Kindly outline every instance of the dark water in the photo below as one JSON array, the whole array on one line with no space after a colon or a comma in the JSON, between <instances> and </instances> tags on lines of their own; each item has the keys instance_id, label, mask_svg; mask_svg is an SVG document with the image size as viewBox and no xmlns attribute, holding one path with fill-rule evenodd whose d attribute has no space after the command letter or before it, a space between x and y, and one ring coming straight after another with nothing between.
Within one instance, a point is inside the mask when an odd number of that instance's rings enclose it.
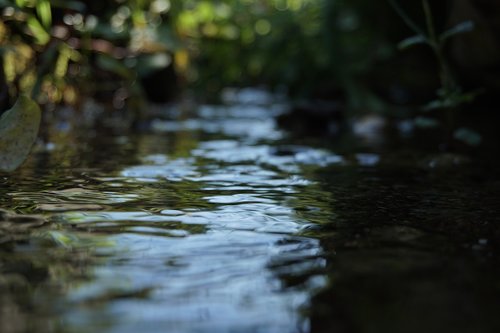
<instances>
[{"instance_id":1,"label":"dark water","mask_svg":"<svg viewBox=\"0 0 500 333\"><path fill-rule=\"evenodd\" d=\"M385 153L382 145L361 144L347 148L341 141L295 138L276 127L274 118L284 107L263 92L247 90L226 95L227 106L200 106L195 116L167 108L161 112L178 115L177 120L156 120L148 133L132 135L67 131L68 124L58 123L48 145L38 151L18 173L0 178L0 207L7 210L0 225L0 332L426 332L496 332L500 330L500 268L498 259L500 178L496 167L487 167L463 156L407 153L400 149ZM37 216L20 218L13 212Z\"/></svg>"}]
</instances>

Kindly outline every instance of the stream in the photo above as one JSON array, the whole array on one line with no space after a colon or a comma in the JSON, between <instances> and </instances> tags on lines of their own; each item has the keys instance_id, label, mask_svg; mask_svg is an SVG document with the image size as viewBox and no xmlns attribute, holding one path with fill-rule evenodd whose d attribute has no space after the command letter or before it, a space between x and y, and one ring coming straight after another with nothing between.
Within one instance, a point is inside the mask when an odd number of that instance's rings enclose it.
<instances>
[{"instance_id":1,"label":"stream","mask_svg":"<svg viewBox=\"0 0 500 333\"><path fill-rule=\"evenodd\" d=\"M37 150L16 174L0 177L0 207L6 210L0 240L0 333L29 332L215 332L222 333L385 332L496 332L500 327L500 278L497 254L500 237L498 207L500 177L496 168L487 177L483 168L458 157L419 157L403 152L387 154L379 146L361 145L349 151L320 140L297 139L277 127L275 118L286 110L286 103L260 90L227 90L223 105L202 105L192 113L183 113L178 106L164 107L147 132L137 134L89 133L74 135L68 123L59 122L50 142ZM23 220L16 214L29 214Z\"/></svg>"}]
</instances>

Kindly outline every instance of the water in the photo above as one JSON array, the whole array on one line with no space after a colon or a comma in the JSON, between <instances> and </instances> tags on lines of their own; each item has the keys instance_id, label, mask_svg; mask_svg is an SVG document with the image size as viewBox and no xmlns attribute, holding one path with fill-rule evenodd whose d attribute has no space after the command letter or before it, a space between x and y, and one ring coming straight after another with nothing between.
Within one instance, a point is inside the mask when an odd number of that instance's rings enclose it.
<instances>
[{"instance_id":1,"label":"water","mask_svg":"<svg viewBox=\"0 0 500 333\"><path fill-rule=\"evenodd\" d=\"M318 239L301 236L300 231L312 223L296 214L293 203L298 192L306 191L314 183L302 174L302 166L338 163L343 159L327 151L304 147L285 156L279 156L269 142L282 138L283 133L275 128L273 117L280 109L279 105L239 104L222 107L202 107L200 117L179 121L155 121L153 134L131 137L102 137L98 148L88 141L73 142L73 148L56 142L50 153L41 153L32 160L19 174L2 180L2 206L42 214L50 223L50 228L34 229L31 241L10 243L9 255L20 256L31 265L38 265L39 255L63 262L41 264L41 269L46 271L38 290L28 297L45 330L112 332L175 332L302 332L308 330L309 322L300 312L309 302L313 292L326 284L326 278L320 274L308 274L322 269L325 265ZM2 318L3 332L26 329L21 318L9 319L6 314ZM1 304L3 308L31 318L32 313L6 302L18 302L15 294ZM309 275L299 284L288 287L280 276ZM13 269L15 278L22 274ZM29 271L27 285L33 273ZM73 256L82 257L75 262Z\"/></svg>"},{"instance_id":2,"label":"water","mask_svg":"<svg viewBox=\"0 0 500 333\"><path fill-rule=\"evenodd\" d=\"M274 119L285 107L263 91L226 91L224 106L203 106L193 115L166 109L162 111L179 116L154 120L151 132L135 135L54 131L47 146L39 150L17 174L0 178L0 207L11 210L0 231L0 332L326 332L354 332L445 331L451 328L457 332L496 331L500 275L495 267L498 240L496 203L499 181L495 175L491 180L467 165L456 167L445 158L385 154L365 144L337 154L326 142L297 139L276 127ZM17 223L12 211L37 214ZM450 158L460 164L467 159Z\"/></svg>"}]
</instances>

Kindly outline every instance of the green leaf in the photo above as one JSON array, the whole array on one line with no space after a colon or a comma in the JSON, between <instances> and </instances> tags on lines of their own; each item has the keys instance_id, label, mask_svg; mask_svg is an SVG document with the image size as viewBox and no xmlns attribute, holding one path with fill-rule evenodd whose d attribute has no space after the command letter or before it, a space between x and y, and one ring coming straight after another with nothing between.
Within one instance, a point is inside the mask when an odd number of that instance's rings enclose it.
<instances>
[{"instance_id":1,"label":"green leaf","mask_svg":"<svg viewBox=\"0 0 500 333\"><path fill-rule=\"evenodd\" d=\"M480 134L470 129L466 128L458 128L454 133L454 137L455 139L463 142L470 146L476 146L480 144L482 140L482 138Z\"/></svg>"},{"instance_id":2,"label":"green leaf","mask_svg":"<svg viewBox=\"0 0 500 333\"><path fill-rule=\"evenodd\" d=\"M439 98L430 102L423 107L423 111L429 111L449 108L453 109L465 104L473 102L477 97L483 93L483 90L478 90L466 93L462 93L458 90L450 93L440 89L438 92Z\"/></svg>"},{"instance_id":3,"label":"green leaf","mask_svg":"<svg viewBox=\"0 0 500 333\"><path fill-rule=\"evenodd\" d=\"M422 107L422 110L426 112L436 110L442 109L449 108L453 106L449 101L442 99L437 99L428 103Z\"/></svg>"},{"instance_id":4,"label":"green leaf","mask_svg":"<svg viewBox=\"0 0 500 333\"><path fill-rule=\"evenodd\" d=\"M37 137L41 119L41 111L38 105L30 98L24 95L21 95L14 106L0 117L0 171L9 172L13 171L19 167L25 160L29 154L31 148Z\"/></svg>"},{"instance_id":5,"label":"green leaf","mask_svg":"<svg viewBox=\"0 0 500 333\"><path fill-rule=\"evenodd\" d=\"M435 128L439 126L439 122L435 119L427 117L420 117L422 116L415 118L414 122L415 126L422 128Z\"/></svg>"},{"instance_id":6,"label":"green leaf","mask_svg":"<svg viewBox=\"0 0 500 333\"><path fill-rule=\"evenodd\" d=\"M51 5L49 1L47 0L39 0L36 5L36 10L37 14L41 21L43 25L46 29L49 29L51 25L52 21Z\"/></svg>"},{"instance_id":7,"label":"green leaf","mask_svg":"<svg viewBox=\"0 0 500 333\"><path fill-rule=\"evenodd\" d=\"M474 22L470 21L465 21L458 24L442 33L440 36L440 41L444 41L456 35L472 31L475 27Z\"/></svg>"},{"instance_id":8,"label":"green leaf","mask_svg":"<svg viewBox=\"0 0 500 333\"><path fill-rule=\"evenodd\" d=\"M417 35L410 37L403 40L399 43L398 44L398 48L401 50L406 49L412 46L420 44L427 44L429 43L426 37L422 35Z\"/></svg>"},{"instance_id":9,"label":"green leaf","mask_svg":"<svg viewBox=\"0 0 500 333\"><path fill-rule=\"evenodd\" d=\"M28 18L27 22L28 26L32 32L38 44L43 45L47 44L50 40L50 36L39 21L34 17L33 16Z\"/></svg>"}]
</instances>

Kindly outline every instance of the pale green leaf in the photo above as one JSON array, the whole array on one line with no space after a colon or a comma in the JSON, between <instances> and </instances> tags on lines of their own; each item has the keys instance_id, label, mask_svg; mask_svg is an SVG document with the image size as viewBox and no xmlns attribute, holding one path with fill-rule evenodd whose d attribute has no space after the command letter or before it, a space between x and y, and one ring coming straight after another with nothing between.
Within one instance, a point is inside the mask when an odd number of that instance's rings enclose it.
<instances>
[{"instance_id":1,"label":"pale green leaf","mask_svg":"<svg viewBox=\"0 0 500 333\"><path fill-rule=\"evenodd\" d=\"M416 45L423 44L427 44L428 42L427 38L425 36L421 35L416 35L405 39L399 43L398 44L398 48L402 50L410 47Z\"/></svg>"},{"instance_id":2,"label":"pale green leaf","mask_svg":"<svg viewBox=\"0 0 500 333\"><path fill-rule=\"evenodd\" d=\"M47 44L50 40L50 36L49 34L42 25L34 16L28 18L27 23L27 24L29 28L33 34L38 44L43 45Z\"/></svg>"},{"instance_id":3,"label":"pale green leaf","mask_svg":"<svg viewBox=\"0 0 500 333\"><path fill-rule=\"evenodd\" d=\"M422 109L422 110L426 112L436 110L451 108L455 108L461 104L460 100L457 98L452 97L454 98L449 98L437 99L430 102L425 105Z\"/></svg>"},{"instance_id":4,"label":"pale green leaf","mask_svg":"<svg viewBox=\"0 0 500 333\"><path fill-rule=\"evenodd\" d=\"M0 171L9 172L13 171L23 163L29 154L31 148L37 137L41 119L41 111L39 107L33 100L26 96L21 95L14 106L0 117Z\"/></svg>"},{"instance_id":5,"label":"pale green leaf","mask_svg":"<svg viewBox=\"0 0 500 333\"><path fill-rule=\"evenodd\" d=\"M482 140L482 138L480 134L468 128L458 128L454 133L454 137L455 139L463 142L470 146L476 146L480 144Z\"/></svg>"},{"instance_id":6,"label":"pale green leaf","mask_svg":"<svg viewBox=\"0 0 500 333\"><path fill-rule=\"evenodd\" d=\"M43 25L46 29L49 29L51 25L52 21L51 5L49 1L47 0L39 0L36 5L36 10L37 14L41 21Z\"/></svg>"},{"instance_id":7,"label":"pale green leaf","mask_svg":"<svg viewBox=\"0 0 500 333\"><path fill-rule=\"evenodd\" d=\"M435 119L433 118L418 116L420 117L415 118L414 121L415 126L422 128L435 128L439 126L439 122Z\"/></svg>"},{"instance_id":8,"label":"pale green leaf","mask_svg":"<svg viewBox=\"0 0 500 333\"><path fill-rule=\"evenodd\" d=\"M453 36L464 33L474 30L474 22L470 21L465 21L458 24L442 33L440 37L441 41L444 41Z\"/></svg>"}]
</instances>

